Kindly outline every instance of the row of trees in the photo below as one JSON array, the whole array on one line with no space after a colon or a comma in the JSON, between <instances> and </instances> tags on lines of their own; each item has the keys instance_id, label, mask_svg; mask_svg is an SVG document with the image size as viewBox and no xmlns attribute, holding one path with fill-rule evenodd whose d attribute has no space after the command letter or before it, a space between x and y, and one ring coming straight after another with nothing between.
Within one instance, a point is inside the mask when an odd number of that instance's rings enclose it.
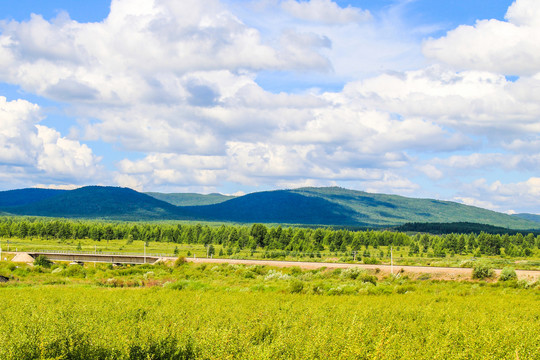
<instances>
[{"instance_id":1,"label":"row of trees","mask_svg":"<svg viewBox=\"0 0 540 360\"><path fill-rule=\"evenodd\" d=\"M418 254L430 251L436 256L445 256L450 253L459 254L476 253L490 255L499 255L503 253L512 256L529 256L535 248L540 248L540 235L518 233L513 235L480 233L439 235L423 234L408 235L402 232L368 230L364 231L337 230L328 228L284 228L280 226L270 227L260 224L254 224L250 226L226 225L217 226L156 223L110 223L93 221L51 220L36 218L15 218L5 217L0 219L0 237L7 238L80 239L89 238L98 241L118 239L195 244L218 244L228 248L278 250L315 253L327 250L332 251L357 251L371 247L376 248L380 246L408 246L410 254Z\"/></svg>"}]
</instances>

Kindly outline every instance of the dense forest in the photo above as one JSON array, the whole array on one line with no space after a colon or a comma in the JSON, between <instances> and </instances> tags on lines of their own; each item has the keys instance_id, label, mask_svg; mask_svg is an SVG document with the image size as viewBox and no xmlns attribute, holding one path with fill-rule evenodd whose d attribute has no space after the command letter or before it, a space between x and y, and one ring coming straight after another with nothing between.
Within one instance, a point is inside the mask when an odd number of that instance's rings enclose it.
<instances>
[{"instance_id":1,"label":"dense forest","mask_svg":"<svg viewBox=\"0 0 540 360\"><path fill-rule=\"evenodd\" d=\"M326 228L269 227L262 224L254 224L250 226L228 225L177 224L159 223L115 223L53 219L1 217L0 222L0 237L5 238L75 239L92 239L98 241L121 239L128 241L139 240L150 242L167 242L188 244L221 245L229 255L242 249L263 250L269 252L276 251L299 252L317 254L323 251L340 252L354 251L363 252L362 256L370 257L369 250L384 246L407 246L411 256L426 254L439 257L455 254L529 256L533 254L534 249L540 248L540 235L518 233L514 234L462 233L453 233L442 235L423 233L409 234L397 231L356 231Z\"/></svg>"},{"instance_id":2,"label":"dense forest","mask_svg":"<svg viewBox=\"0 0 540 360\"><path fill-rule=\"evenodd\" d=\"M510 229L502 227L476 223L466 222L438 223L420 223L417 222L413 223L407 223L394 228L396 231L411 232L424 232L434 234L465 233L480 233L482 232L490 234L499 234L503 235L506 234L515 235L524 231ZM531 230L525 232L540 236L540 230Z\"/></svg>"}]
</instances>

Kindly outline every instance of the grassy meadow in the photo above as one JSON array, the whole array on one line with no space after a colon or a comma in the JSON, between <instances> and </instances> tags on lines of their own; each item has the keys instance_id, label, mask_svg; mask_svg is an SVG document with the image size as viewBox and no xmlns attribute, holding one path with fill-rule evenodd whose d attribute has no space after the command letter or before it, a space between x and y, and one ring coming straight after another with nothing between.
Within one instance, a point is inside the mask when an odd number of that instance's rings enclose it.
<instances>
[{"instance_id":1,"label":"grassy meadow","mask_svg":"<svg viewBox=\"0 0 540 360\"><path fill-rule=\"evenodd\" d=\"M143 254L146 249L147 254L193 257L201 258L207 256L207 248L202 244L189 244L166 242L146 242L139 240L104 240L98 241L90 239L45 239L37 238L22 238L0 239L3 251L68 251L75 252L79 251L103 253L124 253ZM249 249L235 249L235 253L227 254L224 245L214 244L214 258L249 259L265 259L268 254L272 255L271 259L276 260L324 262L362 262L362 252L367 250L370 254L370 260L377 264L390 264L390 246L365 247L354 257L352 251L336 251L332 252L327 249L318 253L286 252L278 250L265 251L260 249L253 251ZM471 267L473 263L471 254L464 255L458 254L442 258L427 254L410 254L409 247L405 246L394 246L392 251L393 261L396 266L405 265L455 267ZM532 256L526 257L516 257L480 255L482 259L488 261L494 268L503 268L510 265L516 269L535 270L540 270L540 250L535 249Z\"/></svg>"},{"instance_id":2,"label":"grassy meadow","mask_svg":"<svg viewBox=\"0 0 540 360\"><path fill-rule=\"evenodd\" d=\"M415 278L386 276L376 272L355 269L337 270L322 269L305 271L298 268L278 269L264 266L172 264L121 266L98 264L77 265L57 264L48 267L0 262L0 274L10 280L0 284L0 359L378 359L538 359L540 352L540 284L523 281L461 282L434 281L425 276Z\"/></svg>"}]
</instances>

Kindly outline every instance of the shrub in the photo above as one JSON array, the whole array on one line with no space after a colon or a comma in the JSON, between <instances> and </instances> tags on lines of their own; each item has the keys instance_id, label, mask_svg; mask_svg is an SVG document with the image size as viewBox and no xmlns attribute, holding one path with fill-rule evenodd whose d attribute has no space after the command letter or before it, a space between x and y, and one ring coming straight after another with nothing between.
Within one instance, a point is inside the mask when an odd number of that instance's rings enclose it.
<instances>
[{"instance_id":1,"label":"shrub","mask_svg":"<svg viewBox=\"0 0 540 360\"><path fill-rule=\"evenodd\" d=\"M297 279L294 279L289 283L288 290L291 293L301 293L304 287L304 283L301 281Z\"/></svg>"},{"instance_id":2,"label":"shrub","mask_svg":"<svg viewBox=\"0 0 540 360\"><path fill-rule=\"evenodd\" d=\"M478 262L474 264L473 269L472 276L473 274L473 279L482 279L489 278L493 276L493 271L491 267L488 263L481 261L483 262Z\"/></svg>"},{"instance_id":3,"label":"shrub","mask_svg":"<svg viewBox=\"0 0 540 360\"><path fill-rule=\"evenodd\" d=\"M83 266L79 265L69 265L62 273L63 275L69 277L77 277L82 278L86 277L86 272Z\"/></svg>"},{"instance_id":4,"label":"shrub","mask_svg":"<svg viewBox=\"0 0 540 360\"><path fill-rule=\"evenodd\" d=\"M43 255L40 255L36 257L33 264L36 266L41 266L46 268L50 268L52 264L52 260L51 262L47 257Z\"/></svg>"},{"instance_id":5,"label":"shrub","mask_svg":"<svg viewBox=\"0 0 540 360\"><path fill-rule=\"evenodd\" d=\"M375 258L363 258L363 263L366 264L380 264L380 261Z\"/></svg>"},{"instance_id":6,"label":"shrub","mask_svg":"<svg viewBox=\"0 0 540 360\"><path fill-rule=\"evenodd\" d=\"M277 280L288 280L290 277L290 275L286 274L281 273L283 272L278 271L271 269L273 270L268 271L267 275L265 277L265 281L276 279Z\"/></svg>"},{"instance_id":7,"label":"shrub","mask_svg":"<svg viewBox=\"0 0 540 360\"><path fill-rule=\"evenodd\" d=\"M363 272L361 269L357 268L347 268L341 272L341 277L353 279L353 280L357 278Z\"/></svg>"},{"instance_id":8,"label":"shrub","mask_svg":"<svg viewBox=\"0 0 540 360\"><path fill-rule=\"evenodd\" d=\"M187 261L184 256L179 256L176 260L174 264L174 267L178 268L186 264L187 262Z\"/></svg>"},{"instance_id":9,"label":"shrub","mask_svg":"<svg viewBox=\"0 0 540 360\"><path fill-rule=\"evenodd\" d=\"M511 267L504 267L499 277L499 281L506 281L513 280L517 280L517 275L515 269Z\"/></svg>"},{"instance_id":10,"label":"shrub","mask_svg":"<svg viewBox=\"0 0 540 360\"><path fill-rule=\"evenodd\" d=\"M364 283L370 283L374 285L378 284L377 283L377 277L374 277L376 276L365 274L361 274L358 279Z\"/></svg>"},{"instance_id":11,"label":"shrub","mask_svg":"<svg viewBox=\"0 0 540 360\"><path fill-rule=\"evenodd\" d=\"M168 283L168 288L174 290L182 290L186 288L189 284L189 281L187 280L179 280L179 281L169 284Z\"/></svg>"}]
</instances>

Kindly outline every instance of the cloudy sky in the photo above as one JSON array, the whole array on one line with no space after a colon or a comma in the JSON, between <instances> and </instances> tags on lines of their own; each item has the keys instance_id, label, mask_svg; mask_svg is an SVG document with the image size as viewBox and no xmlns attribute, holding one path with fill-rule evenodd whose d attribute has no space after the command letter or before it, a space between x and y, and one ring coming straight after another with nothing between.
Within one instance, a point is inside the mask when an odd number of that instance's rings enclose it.
<instances>
[{"instance_id":1,"label":"cloudy sky","mask_svg":"<svg viewBox=\"0 0 540 360\"><path fill-rule=\"evenodd\" d=\"M540 212L540 1L536 0L308 0L112 0L76 1L2 0L0 10L0 190L28 187L70 188L91 184L125 186L146 191L244 193L269 189L335 185L358 190L451 200L505 212Z\"/></svg>"}]
</instances>

